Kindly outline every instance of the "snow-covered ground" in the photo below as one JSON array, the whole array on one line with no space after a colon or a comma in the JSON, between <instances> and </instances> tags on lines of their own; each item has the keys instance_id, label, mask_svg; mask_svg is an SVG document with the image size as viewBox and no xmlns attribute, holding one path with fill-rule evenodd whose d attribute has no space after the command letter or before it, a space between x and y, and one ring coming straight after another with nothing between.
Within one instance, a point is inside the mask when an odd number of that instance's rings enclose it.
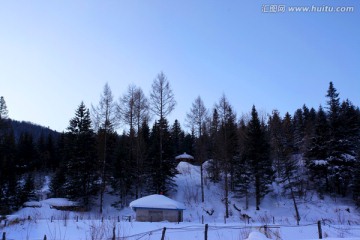
<instances>
[{"instance_id":1,"label":"snow-covered ground","mask_svg":"<svg viewBox=\"0 0 360 240\"><path fill-rule=\"evenodd\" d=\"M289 240L298 239L319 239L318 227L317 222L321 220L322 236L327 239L360 239L360 214L350 199L336 199L328 197L322 200L314 193L308 193L305 199L299 202L299 210L301 217L300 225L297 227L292 201L276 193L279 189L278 186L274 186L275 193L268 194L262 202L260 211L256 211L251 198L249 210L244 210L245 204L243 199L237 199L231 196L229 208L230 218L224 219L225 208L223 200L224 192L222 183L214 184L207 180L204 181L205 189L205 203L201 204L200 179L200 167L182 161L178 166L179 174L175 179L178 186L177 192L170 196L176 201L184 203L186 209L184 213L184 222L180 223L159 222L161 223L126 222L124 216L130 216L134 219L134 213L129 207L119 211L110 206L114 196L107 196L107 204L103 216L98 215L96 207L93 211L87 213L71 212L57 210L52 206L67 206L75 204L65 199L48 199L37 202L30 202L22 209L13 215L8 217L7 225L2 221L0 227L1 238L6 232L6 239L27 240L44 239L45 234L48 240L65 240L112 239L113 235L118 239L160 239L165 227L165 239L177 240L188 239L205 239L205 224L208 226L208 239L260 240L269 238ZM242 214L246 214L250 217L249 221L242 218ZM237 209L242 209L240 213Z\"/></svg>"}]
</instances>

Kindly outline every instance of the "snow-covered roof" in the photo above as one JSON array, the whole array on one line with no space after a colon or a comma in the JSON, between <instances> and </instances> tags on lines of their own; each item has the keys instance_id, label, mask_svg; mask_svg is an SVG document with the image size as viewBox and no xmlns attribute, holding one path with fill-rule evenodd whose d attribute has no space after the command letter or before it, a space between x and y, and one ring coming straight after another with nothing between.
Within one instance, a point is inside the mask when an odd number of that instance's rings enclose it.
<instances>
[{"instance_id":1,"label":"snow-covered roof","mask_svg":"<svg viewBox=\"0 0 360 240\"><path fill-rule=\"evenodd\" d=\"M185 206L181 203L171 199L163 195L155 194L151 195L132 201L129 206L133 209L140 208L161 209L183 210L184 210Z\"/></svg>"},{"instance_id":2,"label":"snow-covered roof","mask_svg":"<svg viewBox=\"0 0 360 240\"><path fill-rule=\"evenodd\" d=\"M175 159L194 159L194 157L190 155L185 152L184 153L175 157Z\"/></svg>"}]
</instances>

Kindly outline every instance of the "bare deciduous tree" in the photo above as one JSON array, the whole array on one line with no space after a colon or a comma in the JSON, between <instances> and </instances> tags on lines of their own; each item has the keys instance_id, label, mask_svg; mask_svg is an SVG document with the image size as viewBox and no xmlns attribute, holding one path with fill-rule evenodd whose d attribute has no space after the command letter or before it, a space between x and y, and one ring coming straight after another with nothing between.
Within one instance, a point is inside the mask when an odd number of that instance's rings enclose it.
<instances>
[{"instance_id":1,"label":"bare deciduous tree","mask_svg":"<svg viewBox=\"0 0 360 240\"><path fill-rule=\"evenodd\" d=\"M152 90L150 94L150 101L151 105L150 108L153 113L161 119L165 118L167 116L174 110L176 103L175 98L167 78L163 72L160 72L154 80L152 86Z\"/></svg>"},{"instance_id":2,"label":"bare deciduous tree","mask_svg":"<svg viewBox=\"0 0 360 240\"><path fill-rule=\"evenodd\" d=\"M229 181L228 177L230 170L230 162L232 157L229 151L230 147L230 134L228 131L228 124L231 120L235 118L235 116L232 111L232 108L225 95L223 94L219 101L219 103L215 106L217 110L219 118L220 126L220 143L217 147L217 156L222 162L222 166L224 173L224 182L225 186L224 189L225 217L228 218L229 216L229 201L228 197L229 193Z\"/></svg>"},{"instance_id":3,"label":"bare deciduous tree","mask_svg":"<svg viewBox=\"0 0 360 240\"><path fill-rule=\"evenodd\" d=\"M196 153L196 157L199 161L200 163L200 167L201 189L201 195L202 203L204 203L204 187L203 170L203 166L205 155L206 150L205 149L205 143L203 140L203 135L202 137L203 132L202 130L208 115L208 112L200 96L198 96L193 103L189 113L187 113L186 118L187 121L190 128L194 130L197 135L196 148L197 149Z\"/></svg>"},{"instance_id":4,"label":"bare deciduous tree","mask_svg":"<svg viewBox=\"0 0 360 240\"><path fill-rule=\"evenodd\" d=\"M197 140L197 157L200 162L201 188L201 192L202 202L204 202L204 197L203 170L203 166L205 150L204 147L205 143L203 142L202 135L202 130L203 126L205 123L208 116L208 112L200 96L198 96L193 103L189 113L187 113L186 118L189 127L194 130L197 135L198 139Z\"/></svg>"},{"instance_id":5,"label":"bare deciduous tree","mask_svg":"<svg viewBox=\"0 0 360 240\"><path fill-rule=\"evenodd\" d=\"M95 107L92 104L92 116L93 120L94 128L98 133L99 135L103 134L103 138L102 159L101 177L100 196L100 214L103 210L103 197L106 185L106 166L107 154L106 156L107 148L107 135L112 132L118 125L118 119L116 115L116 107L111 90L107 82L104 87L103 92L100 97L99 105Z\"/></svg>"},{"instance_id":6,"label":"bare deciduous tree","mask_svg":"<svg viewBox=\"0 0 360 240\"><path fill-rule=\"evenodd\" d=\"M149 114L148 112L149 108L148 101L142 90L134 85L130 85L126 93L119 99L119 103L117 106L117 110L121 120L127 125L129 126L130 148L130 161L133 162L136 160L136 176L137 180L135 186L135 193L137 199L140 191L142 183L141 185L142 165L144 156L143 155L141 133L140 135L141 124L149 118Z\"/></svg>"},{"instance_id":7,"label":"bare deciduous tree","mask_svg":"<svg viewBox=\"0 0 360 240\"><path fill-rule=\"evenodd\" d=\"M159 118L160 130L160 150L159 148L160 154L160 163L162 166L163 158L162 160L163 152L163 123L165 118L174 110L176 103L174 95L166 76L163 72L160 72L154 80L152 85L152 89L150 95L150 110Z\"/></svg>"}]
</instances>

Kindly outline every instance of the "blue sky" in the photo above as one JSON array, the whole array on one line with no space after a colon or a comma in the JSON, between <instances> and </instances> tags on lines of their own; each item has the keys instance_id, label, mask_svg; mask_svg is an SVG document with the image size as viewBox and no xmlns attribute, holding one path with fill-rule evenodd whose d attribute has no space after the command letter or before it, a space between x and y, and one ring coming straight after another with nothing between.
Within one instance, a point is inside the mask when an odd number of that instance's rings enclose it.
<instances>
[{"instance_id":1,"label":"blue sky","mask_svg":"<svg viewBox=\"0 0 360 240\"><path fill-rule=\"evenodd\" d=\"M77 107L82 100L89 107L98 103L104 84L109 83L116 100L125 92L129 84L139 85L148 96L152 81L161 70L167 75L177 100L177 106L169 118L171 122L176 118L184 125L185 116L195 98L200 95L208 108L212 108L222 94L226 95L238 115L249 112L253 104L261 111L270 112L277 108L283 116L287 111L292 114L304 104L317 109L320 104L326 105L325 97L329 82L333 81L342 99L349 98L355 105L360 106L360 2L356 0L289 0L283 1L271 0L235 0L231 1L209 0L147 0L139 1L129 0L35 1L0 1L0 95L5 97L11 119L30 121L60 131L65 130ZM287 6L354 6L354 12L350 13L295 13L287 11L283 13L262 13L262 6L281 3Z\"/></svg>"}]
</instances>

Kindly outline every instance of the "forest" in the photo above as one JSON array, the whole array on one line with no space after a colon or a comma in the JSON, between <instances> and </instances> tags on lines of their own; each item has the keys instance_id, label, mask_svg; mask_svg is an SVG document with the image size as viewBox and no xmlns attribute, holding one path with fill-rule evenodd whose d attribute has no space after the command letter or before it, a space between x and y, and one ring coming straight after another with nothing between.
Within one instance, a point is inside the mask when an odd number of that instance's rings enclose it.
<instances>
[{"instance_id":1,"label":"forest","mask_svg":"<svg viewBox=\"0 0 360 240\"><path fill-rule=\"evenodd\" d=\"M175 95L165 74L161 72L153 81L151 93L147 97L139 86L130 85L125 93L115 102L110 86L106 83L97 105L87 106L82 102L77 106L66 130L60 134L45 128L39 128L35 131L30 131L28 127L20 130L8 116L9 111L6 106L5 97L0 97L0 203L0 214L8 214L20 208L24 202L41 198L38 192L49 179L49 197L65 197L76 201L87 209L93 207L96 200L102 214L105 193L113 194L118 200L112 204L119 208L126 206L131 200L149 194L158 193L167 194L177 189L173 179L177 173L175 156L185 152L194 156L196 163L201 166L201 174L205 161L210 176L208 180L214 182L222 182L224 186L224 202L228 218L229 194L245 199L247 206L251 199L255 199L255 205L258 210L263 197L271 191L273 182L283 185L284 194L296 202L308 191L316 191L320 197L327 195L352 198L356 204L360 206L360 110L348 99L340 99L340 94L331 81L323 93L326 100L326 106L313 107L301 106L292 114L286 112L283 117L276 109L268 114L260 114L254 105L249 113L238 116L226 96L222 95L212 108L206 108L200 96L195 99L187 114L183 128L177 119L172 124L167 119L176 106ZM201 177L202 192L204 179ZM121 123L122 133L118 132Z\"/></svg>"}]
</instances>

